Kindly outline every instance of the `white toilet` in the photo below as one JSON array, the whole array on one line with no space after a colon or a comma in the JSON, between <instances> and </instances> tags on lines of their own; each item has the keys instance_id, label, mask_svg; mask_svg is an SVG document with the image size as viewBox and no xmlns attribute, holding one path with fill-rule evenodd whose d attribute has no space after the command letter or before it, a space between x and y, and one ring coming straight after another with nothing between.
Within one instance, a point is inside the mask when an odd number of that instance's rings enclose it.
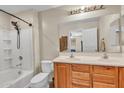
<instances>
[{"instance_id":1,"label":"white toilet","mask_svg":"<svg viewBox=\"0 0 124 93\"><path fill-rule=\"evenodd\" d=\"M52 61L48 60L45 60L41 61L42 72L36 75L31 79L29 87L32 88L48 88L49 86L49 81L52 80L52 74L53 72L52 67L53 69L52 65Z\"/></svg>"}]
</instances>

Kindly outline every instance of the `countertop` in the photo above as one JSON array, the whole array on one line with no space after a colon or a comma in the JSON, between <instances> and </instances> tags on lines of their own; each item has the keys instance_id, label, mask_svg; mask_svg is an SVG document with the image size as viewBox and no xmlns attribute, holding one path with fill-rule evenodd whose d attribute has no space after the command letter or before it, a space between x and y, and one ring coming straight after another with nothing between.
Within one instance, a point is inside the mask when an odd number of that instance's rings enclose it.
<instances>
[{"instance_id":1,"label":"countertop","mask_svg":"<svg viewBox=\"0 0 124 93\"><path fill-rule=\"evenodd\" d=\"M71 58L68 56L59 56L52 61L55 63L64 63L77 64L81 64L96 65L100 65L109 66L113 66L124 67L124 57L108 57L108 59L104 59L100 56L94 57L96 56L91 57L93 56L75 56L72 58Z\"/></svg>"}]
</instances>

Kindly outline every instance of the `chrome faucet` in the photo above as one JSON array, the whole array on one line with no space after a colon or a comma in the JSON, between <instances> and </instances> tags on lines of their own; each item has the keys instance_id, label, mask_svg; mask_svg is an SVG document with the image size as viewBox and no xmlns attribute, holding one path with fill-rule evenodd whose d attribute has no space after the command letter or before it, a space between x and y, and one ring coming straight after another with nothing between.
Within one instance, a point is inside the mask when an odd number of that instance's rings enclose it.
<instances>
[{"instance_id":1,"label":"chrome faucet","mask_svg":"<svg viewBox=\"0 0 124 93\"><path fill-rule=\"evenodd\" d=\"M72 51L70 54L70 58L73 58L74 56Z\"/></svg>"},{"instance_id":2,"label":"chrome faucet","mask_svg":"<svg viewBox=\"0 0 124 93\"><path fill-rule=\"evenodd\" d=\"M108 59L108 56L106 52L104 52L103 57L104 59Z\"/></svg>"},{"instance_id":3,"label":"chrome faucet","mask_svg":"<svg viewBox=\"0 0 124 93\"><path fill-rule=\"evenodd\" d=\"M70 58L73 58L74 56L75 49L71 49L70 54Z\"/></svg>"}]
</instances>

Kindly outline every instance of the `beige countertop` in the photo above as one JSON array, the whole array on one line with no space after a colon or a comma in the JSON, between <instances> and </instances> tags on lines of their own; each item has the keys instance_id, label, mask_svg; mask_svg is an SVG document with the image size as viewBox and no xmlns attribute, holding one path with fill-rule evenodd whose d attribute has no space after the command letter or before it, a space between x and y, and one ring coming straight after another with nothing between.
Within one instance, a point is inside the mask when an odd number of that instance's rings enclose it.
<instances>
[{"instance_id":1,"label":"beige countertop","mask_svg":"<svg viewBox=\"0 0 124 93\"><path fill-rule=\"evenodd\" d=\"M78 64L83 64L96 65L100 65L111 66L115 66L124 67L124 57L110 57L110 55L108 59L104 59L100 56L95 56L97 57L93 56L74 56L74 58L70 58L69 56L59 56L53 60L53 62L58 63L63 63Z\"/></svg>"}]
</instances>

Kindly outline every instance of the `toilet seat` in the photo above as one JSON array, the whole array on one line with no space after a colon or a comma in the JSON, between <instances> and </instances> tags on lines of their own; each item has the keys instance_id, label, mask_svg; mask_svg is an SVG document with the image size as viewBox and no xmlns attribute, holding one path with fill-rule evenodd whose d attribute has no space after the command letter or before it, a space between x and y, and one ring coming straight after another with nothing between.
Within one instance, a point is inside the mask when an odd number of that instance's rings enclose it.
<instances>
[{"instance_id":1,"label":"toilet seat","mask_svg":"<svg viewBox=\"0 0 124 93\"><path fill-rule=\"evenodd\" d=\"M31 81L32 84L38 83L42 81L46 78L48 77L49 73L39 73L39 74L33 77Z\"/></svg>"}]
</instances>

